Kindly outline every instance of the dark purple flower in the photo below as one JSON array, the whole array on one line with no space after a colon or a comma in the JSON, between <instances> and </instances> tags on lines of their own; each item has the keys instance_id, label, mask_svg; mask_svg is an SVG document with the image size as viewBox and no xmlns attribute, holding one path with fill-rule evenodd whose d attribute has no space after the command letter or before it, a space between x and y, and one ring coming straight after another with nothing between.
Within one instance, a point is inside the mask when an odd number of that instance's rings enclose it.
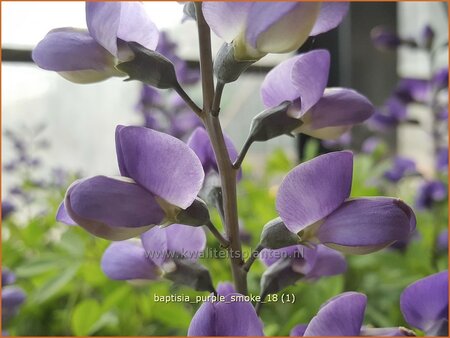
<instances>
[{"instance_id":1,"label":"dark purple flower","mask_svg":"<svg viewBox=\"0 0 450 338\"><path fill-rule=\"evenodd\" d=\"M215 34L234 46L234 55L237 60L256 60L269 53L285 53L297 50L306 40L310 36L315 36L338 26L348 11L348 2L326 3L304 3L299 2L281 3L238 2L234 3L220 2L204 2L203 7L203 13L208 24Z\"/></svg>"},{"instance_id":2,"label":"dark purple flower","mask_svg":"<svg viewBox=\"0 0 450 338\"><path fill-rule=\"evenodd\" d=\"M2 203L1 211L2 219L3 220L7 218L14 212L16 208L15 207L11 202L7 200L3 200Z\"/></svg>"},{"instance_id":3,"label":"dark purple flower","mask_svg":"<svg viewBox=\"0 0 450 338\"><path fill-rule=\"evenodd\" d=\"M373 252L389 245L398 240L407 238L415 228L415 215L409 206L399 199L386 197L349 198L352 180L353 154L348 151L341 151L319 156L312 160L299 165L288 173L281 184L277 194L276 207L279 214L286 227L292 232L298 234L302 242L321 243L331 248L348 253L363 254Z\"/></svg>"},{"instance_id":4,"label":"dark purple flower","mask_svg":"<svg viewBox=\"0 0 450 338\"><path fill-rule=\"evenodd\" d=\"M394 95L398 98L404 103L417 102L425 103L429 101L431 92L430 82L424 79L410 78L404 78L399 81L394 91Z\"/></svg>"},{"instance_id":5,"label":"dark purple flower","mask_svg":"<svg viewBox=\"0 0 450 338\"><path fill-rule=\"evenodd\" d=\"M446 172L448 168L448 147L443 147L445 148L440 148L437 153L436 166L437 170Z\"/></svg>"},{"instance_id":6,"label":"dark purple flower","mask_svg":"<svg viewBox=\"0 0 450 338\"><path fill-rule=\"evenodd\" d=\"M158 31L156 27L146 14L143 5L137 2L104 2L100 3L86 2L86 18L88 30L67 27L51 30L46 36L34 49L32 55L34 62L43 69L55 71L68 80L79 83L88 83L100 81L112 76L121 76L125 75L114 67L118 61L126 61L133 57L133 53L124 42L132 41L137 42L149 49L154 50L158 42Z\"/></svg>"},{"instance_id":7,"label":"dark purple flower","mask_svg":"<svg viewBox=\"0 0 450 338\"><path fill-rule=\"evenodd\" d=\"M401 295L400 300L400 304L401 310L405 319L408 324L423 331L428 335L448 335L448 271L446 270L441 272L434 274L419 280L408 286Z\"/></svg>"},{"instance_id":8,"label":"dark purple flower","mask_svg":"<svg viewBox=\"0 0 450 338\"><path fill-rule=\"evenodd\" d=\"M16 277L14 273L6 267L2 267L2 287L9 285L14 284L16 280Z\"/></svg>"},{"instance_id":9,"label":"dark purple flower","mask_svg":"<svg viewBox=\"0 0 450 338\"><path fill-rule=\"evenodd\" d=\"M431 181L425 181L419 186L415 202L415 205L418 210L422 210L431 209L435 203L443 201L447 196L447 189L446 185L442 182L437 180L433 180Z\"/></svg>"},{"instance_id":10,"label":"dark purple flower","mask_svg":"<svg viewBox=\"0 0 450 338\"><path fill-rule=\"evenodd\" d=\"M74 182L67 191L64 202L58 211L57 220L68 223L75 223L97 236L112 240L122 240L136 236L159 224L177 223L179 213L190 206L194 201L203 183L204 173L200 161L193 151L183 142L171 136L147 128L118 126L116 130L116 150L121 177L96 176ZM67 218L71 218L73 222L67 222Z\"/></svg>"},{"instance_id":11,"label":"dark purple flower","mask_svg":"<svg viewBox=\"0 0 450 338\"><path fill-rule=\"evenodd\" d=\"M401 179L406 175L416 172L416 166L414 161L408 158L400 156L396 156L393 160L392 167L387 170L383 173L383 177L388 180L392 182L397 182Z\"/></svg>"},{"instance_id":12,"label":"dark purple flower","mask_svg":"<svg viewBox=\"0 0 450 338\"><path fill-rule=\"evenodd\" d=\"M170 271L173 267L172 259L178 254L190 260L197 260L200 254L204 250L206 243L206 237L202 228L187 226L179 224L174 224L165 228L155 227L146 232L141 235L141 243L133 240L112 243L105 251L102 258L101 265L103 272L110 278L116 280L131 280L138 279L155 280L160 278L164 272Z\"/></svg>"},{"instance_id":13,"label":"dark purple flower","mask_svg":"<svg viewBox=\"0 0 450 338\"><path fill-rule=\"evenodd\" d=\"M188 139L187 143L192 150L196 153L202 164L205 173L207 174L211 171L218 172L218 168L217 163L213 149L208 135L204 128L198 126L194 131ZM236 148L234 146L232 140L228 136L224 135L225 143L227 147L228 152L231 161L235 161L238 155ZM238 175L238 179L241 179L242 174L241 170L239 170Z\"/></svg>"},{"instance_id":14,"label":"dark purple flower","mask_svg":"<svg viewBox=\"0 0 450 338\"><path fill-rule=\"evenodd\" d=\"M244 300L239 299L242 295L235 293L225 295L225 301L208 301L202 304L195 314L191 321L188 331L188 336L263 336L263 325L251 303Z\"/></svg>"},{"instance_id":15,"label":"dark purple flower","mask_svg":"<svg viewBox=\"0 0 450 338\"><path fill-rule=\"evenodd\" d=\"M378 48L384 50L391 50L395 49L401 45L402 41L400 37L395 33L394 33L383 26L377 26L372 29L370 34L372 41L373 45Z\"/></svg>"},{"instance_id":16,"label":"dark purple flower","mask_svg":"<svg viewBox=\"0 0 450 338\"><path fill-rule=\"evenodd\" d=\"M299 119L302 124L292 133L303 133L321 139L336 139L349 130L355 124L360 123L369 118L373 112L373 106L365 97L353 90L345 88L325 88L328 80L330 56L326 50L316 50L293 57L279 64L267 74L261 87L261 94L265 106L269 108L277 106L286 100L294 103L287 112L289 116Z\"/></svg>"}]
</instances>

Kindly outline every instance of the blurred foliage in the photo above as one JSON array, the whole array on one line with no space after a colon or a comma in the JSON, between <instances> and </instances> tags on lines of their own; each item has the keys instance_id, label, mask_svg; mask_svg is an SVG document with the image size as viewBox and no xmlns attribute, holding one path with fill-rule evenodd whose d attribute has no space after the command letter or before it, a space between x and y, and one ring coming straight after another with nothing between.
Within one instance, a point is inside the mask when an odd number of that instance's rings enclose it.
<instances>
[{"instance_id":1,"label":"blurred foliage","mask_svg":"<svg viewBox=\"0 0 450 338\"><path fill-rule=\"evenodd\" d=\"M19 210L2 223L2 265L11 268L17 275L19 284L27 293L27 299L18 314L6 328L11 335L31 335L35 336L54 335L112 335L151 336L186 335L190 320L200 304L155 302L154 295L188 294L193 300L197 295L206 295L165 281L148 283L140 282L130 283L109 280L100 270L100 260L103 252L108 245L108 241L93 237L78 227L67 226L55 222L55 214L65 189L50 187L40 198L40 202L47 205L47 212L31 216ZM296 300L293 304L273 303L264 305L261 312L266 335L288 335L292 327L300 323L307 323L317 311L322 303L333 296L344 291L353 290L365 293L368 297L365 324L377 327L406 325L399 309L399 295L408 284L422 277L448 267L447 252L437 252L435 241L437 234L448 226L447 200L430 212L417 213L418 223L418 236L403 250L387 249L374 254L363 256L348 256L349 269L345 275L322 279L316 282L300 283L287 289L282 293L295 295ZM262 226L269 220L277 216L275 208L276 191L284 175L296 165L279 148L266 160L265 173L262 177L254 177L251 164L244 163L244 178L239 185L239 209L242 226L251 236L251 245L244 245L245 252L249 254L258 241ZM366 196L383 194L385 188L371 184L377 172L377 155L356 155L352 196ZM210 270L215 283L230 280L229 263L221 259L201 259ZM250 293L259 294L259 279L265 267L257 260L248 277ZM391 189L393 193L411 203L415 192L415 187L407 182ZM316 156L317 146L313 144L306 150L309 158ZM221 250L216 241L208 233L208 246ZM214 222L220 224L218 215L213 212Z\"/></svg>"}]
</instances>

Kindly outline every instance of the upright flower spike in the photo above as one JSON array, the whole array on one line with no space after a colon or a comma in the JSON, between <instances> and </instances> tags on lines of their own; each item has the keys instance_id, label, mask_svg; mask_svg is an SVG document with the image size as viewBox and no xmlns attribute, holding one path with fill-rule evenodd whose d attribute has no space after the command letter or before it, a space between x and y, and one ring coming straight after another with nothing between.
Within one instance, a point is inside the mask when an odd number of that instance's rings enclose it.
<instances>
[{"instance_id":1,"label":"upright flower spike","mask_svg":"<svg viewBox=\"0 0 450 338\"><path fill-rule=\"evenodd\" d=\"M414 213L409 206L399 199L386 197L355 198L349 199L352 177L353 156L351 152L343 151L322 155L310 161L301 164L289 172L281 184L277 196L276 204L277 210L286 227L292 232L298 234L303 242L320 243L337 250L348 253L365 254L379 250L398 240L406 239L415 228L416 221Z\"/></svg>"},{"instance_id":2,"label":"upright flower spike","mask_svg":"<svg viewBox=\"0 0 450 338\"><path fill-rule=\"evenodd\" d=\"M348 3L295 3L275 3L267 2L263 3L241 2L237 3L207 2L202 5L204 15L208 24L214 32L228 43L232 43L234 48L234 56L236 60L244 61L249 60L255 61L268 53L287 53L298 49L310 35L317 35L336 27L342 20L348 10Z\"/></svg>"},{"instance_id":3,"label":"upright flower spike","mask_svg":"<svg viewBox=\"0 0 450 338\"><path fill-rule=\"evenodd\" d=\"M211 302L209 301L202 304L195 314L191 321L188 331L188 336L263 336L263 325L261 321L258 317L252 303L234 298L242 295L235 293L224 296L226 301Z\"/></svg>"},{"instance_id":4,"label":"upright flower spike","mask_svg":"<svg viewBox=\"0 0 450 338\"><path fill-rule=\"evenodd\" d=\"M448 271L446 270L441 272L428 276L413 283L406 288L401 295L400 300L400 307L406 322L410 325L424 331L426 335L440 335L448 336Z\"/></svg>"},{"instance_id":5,"label":"upright flower spike","mask_svg":"<svg viewBox=\"0 0 450 338\"><path fill-rule=\"evenodd\" d=\"M326 88L330 61L330 54L325 50L315 50L292 58L282 62L268 73L261 87L261 96L266 107L275 107L286 101L293 103L287 112L289 116L299 120L299 124L291 133L303 133L321 139L337 139L346 132L355 124L363 122L373 114L373 106L367 98L353 90L345 88Z\"/></svg>"},{"instance_id":6,"label":"upright flower spike","mask_svg":"<svg viewBox=\"0 0 450 338\"><path fill-rule=\"evenodd\" d=\"M111 177L99 176L77 181L69 187L63 204L58 211L57 220L70 224L76 223L96 236L112 240L122 240L136 236L159 224L182 223L192 225L204 225L209 217L205 204L196 198L203 182L204 174L200 161L192 150L183 142L168 135L145 128L118 126L116 130L116 146L119 168L123 177Z\"/></svg>"},{"instance_id":7,"label":"upright flower spike","mask_svg":"<svg viewBox=\"0 0 450 338\"><path fill-rule=\"evenodd\" d=\"M35 63L43 69L55 71L68 80L77 83L89 83L101 81L112 76L125 76L114 67L120 61L126 61L134 57L126 42L136 42L151 50L156 48L158 41L158 29L148 17L142 4L137 2L124 2L120 3L108 2L98 3L86 2L86 18L88 30L67 27L51 30L39 44L33 50L32 57Z\"/></svg>"}]
</instances>

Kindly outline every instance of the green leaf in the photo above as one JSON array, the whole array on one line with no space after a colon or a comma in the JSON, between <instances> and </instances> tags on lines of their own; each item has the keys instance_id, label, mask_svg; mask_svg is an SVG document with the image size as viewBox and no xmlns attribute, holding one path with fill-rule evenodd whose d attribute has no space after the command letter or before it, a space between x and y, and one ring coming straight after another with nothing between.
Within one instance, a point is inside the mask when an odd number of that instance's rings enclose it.
<instances>
[{"instance_id":1,"label":"green leaf","mask_svg":"<svg viewBox=\"0 0 450 338\"><path fill-rule=\"evenodd\" d=\"M26 263L16 268L15 272L18 277L29 277L37 275L42 274L49 271L59 269L67 265L68 261L66 257L61 257L61 255L50 254L46 254L33 259L31 259Z\"/></svg>"},{"instance_id":2,"label":"green leaf","mask_svg":"<svg viewBox=\"0 0 450 338\"><path fill-rule=\"evenodd\" d=\"M36 290L35 291L30 300L31 302L35 302L39 304L46 301L57 293L65 286L70 282L77 272L79 268L80 264L72 264L65 269L49 280L41 287Z\"/></svg>"},{"instance_id":3,"label":"green leaf","mask_svg":"<svg viewBox=\"0 0 450 338\"><path fill-rule=\"evenodd\" d=\"M99 303L93 299L87 299L78 304L75 308L72 316L71 323L71 327L74 334L78 336L86 336L90 334L93 329L95 324L100 320L102 314Z\"/></svg>"}]
</instances>

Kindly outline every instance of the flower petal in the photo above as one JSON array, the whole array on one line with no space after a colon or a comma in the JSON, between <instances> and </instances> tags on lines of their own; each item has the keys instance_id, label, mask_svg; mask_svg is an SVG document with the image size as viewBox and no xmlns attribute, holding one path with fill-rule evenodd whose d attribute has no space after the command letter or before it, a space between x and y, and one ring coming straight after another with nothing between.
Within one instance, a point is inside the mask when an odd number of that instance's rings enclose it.
<instances>
[{"instance_id":1,"label":"flower petal","mask_svg":"<svg viewBox=\"0 0 450 338\"><path fill-rule=\"evenodd\" d=\"M190 336L217 336L216 331L216 314L215 305L210 302L204 302L199 308L192 319L189 327L187 335Z\"/></svg>"},{"instance_id":2,"label":"flower petal","mask_svg":"<svg viewBox=\"0 0 450 338\"><path fill-rule=\"evenodd\" d=\"M322 2L322 4L319 15L309 36L314 36L328 31L338 26L341 22L347 13L349 8L349 2Z\"/></svg>"},{"instance_id":3,"label":"flower petal","mask_svg":"<svg viewBox=\"0 0 450 338\"><path fill-rule=\"evenodd\" d=\"M200 254L204 249L206 245L206 236L204 230L200 227L195 227L178 224L173 224L165 228L155 227L146 232L141 235L143 245L146 251L154 262L160 266L164 263L166 259L170 257L167 253L169 252L182 254L186 258L190 260L197 260Z\"/></svg>"},{"instance_id":4,"label":"flower petal","mask_svg":"<svg viewBox=\"0 0 450 338\"><path fill-rule=\"evenodd\" d=\"M69 216L79 225L89 232L99 237L114 240L121 240L134 237L146 231L156 224L160 224L165 216L152 194L142 188L130 179L122 178L118 179L101 176L94 177L74 182L69 188L66 194L65 201L65 208Z\"/></svg>"},{"instance_id":5,"label":"flower petal","mask_svg":"<svg viewBox=\"0 0 450 338\"><path fill-rule=\"evenodd\" d=\"M341 274L345 272L347 268L347 264L344 256L340 253L334 250L328 248L322 245L317 245L315 259L311 268L304 278L311 279L316 279L325 276L331 276ZM296 271L295 265L293 265L293 270Z\"/></svg>"},{"instance_id":6,"label":"flower petal","mask_svg":"<svg viewBox=\"0 0 450 338\"><path fill-rule=\"evenodd\" d=\"M367 299L365 295L357 292L346 292L330 300L321 308L317 314L310 322L303 336L359 336L360 331L363 321Z\"/></svg>"},{"instance_id":7,"label":"flower petal","mask_svg":"<svg viewBox=\"0 0 450 338\"><path fill-rule=\"evenodd\" d=\"M159 32L154 24L147 15L142 3L136 2L101 2L97 3L91 2L86 2L86 19L89 32L94 39L113 55L118 56L118 38L127 42L136 42L149 49L155 50L158 42Z\"/></svg>"},{"instance_id":8,"label":"flower petal","mask_svg":"<svg viewBox=\"0 0 450 338\"><path fill-rule=\"evenodd\" d=\"M263 249L258 256L263 262L266 266L270 266L279 260L287 257L296 258L302 260L303 256L303 247L298 245L290 246L278 249Z\"/></svg>"},{"instance_id":9,"label":"flower petal","mask_svg":"<svg viewBox=\"0 0 450 338\"><path fill-rule=\"evenodd\" d=\"M141 127L124 127L116 129L116 135L118 153L122 154L119 158L119 166L122 165L125 172L138 183L167 202L184 209L192 204L202 186L204 174L200 161L193 151L183 142L169 135Z\"/></svg>"},{"instance_id":10,"label":"flower petal","mask_svg":"<svg viewBox=\"0 0 450 338\"><path fill-rule=\"evenodd\" d=\"M231 43L244 29L248 13L253 3L251 2L206 2L202 4L202 10L206 21L213 32L218 36L225 40L226 42Z\"/></svg>"},{"instance_id":11,"label":"flower petal","mask_svg":"<svg viewBox=\"0 0 450 338\"><path fill-rule=\"evenodd\" d=\"M441 272L434 274L419 280L408 286L401 295L400 300L400 307L406 322L410 325L426 332L432 330L434 326L442 320L448 320L448 271L446 270Z\"/></svg>"},{"instance_id":12,"label":"flower petal","mask_svg":"<svg viewBox=\"0 0 450 338\"><path fill-rule=\"evenodd\" d=\"M370 101L364 96L353 90L345 88L327 88L324 92L323 97L307 112L302 116L303 125L293 132L299 132L310 135L314 137L321 136L320 138L336 138L329 130L337 130L329 127L341 127L340 130L348 130L349 127L362 122L369 118L374 113L374 108ZM324 128L329 128L328 133L324 133Z\"/></svg>"},{"instance_id":13,"label":"flower petal","mask_svg":"<svg viewBox=\"0 0 450 338\"><path fill-rule=\"evenodd\" d=\"M312 160L299 165L288 173L281 184L277 195L276 208L280 216L288 229L293 232L297 233L313 223L318 221L328 215L342 204L349 196L351 188L352 176L353 156L351 152L347 151L342 151L319 156Z\"/></svg>"},{"instance_id":14,"label":"flower petal","mask_svg":"<svg viewBox=\"0 0 450 338\"><path fill-rule=\"evenodd\" d=\"M61 202L58 208L56 216L56 220L59 222L61 222L67 225L77 225L77 223L68 215L64 205L64 201L62 202Z\"/></svg>"},{"instance_id":15,"label":"flower petal","mask_svg":"<svg viewBox=\"0 0 450 338\"><path fill-rule=\"evenodd\" d=\"M248 15L245 36L249 45L258 50L267 53L284 53L296 50L306 41L317 17L320 9L320 3L278 2L255 2L252 6Z\"/></svg>"},{"instance_id":16,"label":"flower petal","mask_svg":"<svg viewBox=\"0 0 450 338\"><path fill-rule=\"evenodd\" d=\"M116 280L124 280L145 279L154 280L159 278L160 271L157 265L148 258L145 249L137 243L130 241L114 242L107 248L102 257L101 263L101 267L104 273L110 278Z\"/></svg>"},{"instance_id":17,"label":"flower petal","mask_svg":"<svg viewBox=\"0 0 450 338\"><path fill-rule=\"evenodd\" d=\"M307 326L307 324L300 324L298 325L297 325L291 330L289 335L292 336L297 336L302 337L304 334L306 330Z\"/></svg>"},{"instance_id":18,"label":"flower petal","mask_svg":"<svg viewBox=\"0 0 450 338\"><path fill-rule=\"evenodd\" d=\"M299 55L282 62L270 71L265 78L261 87L261 94L265 107L274 107L285 101L299 101L300 105L300 109L296 109L289 112L292 117L299 118L303 116L311 107L319 101L323 94L327 83L330 63L330 55L328 51L324 50L316 50Z\"/></svg>"},{"instance_id":19,"label":"flower petal","mask_svg":"<svg viewBox=\"0 0 450 338\"><path fill-rule=\"evenodd\" d=\"M398 240L406 239L415 228L415 217L410 207L402 201L398 199L386 197L375 197L371 198L362 198L352 199L345 202L327 217L317 230L316 235L320 242L334 249L344 252L356 254L364 254L376 251L389 245Z\"/></svg>"},{"instance_id":20,"label":"flower petal","mask_svg":"<svg viewBox=\"0 0 450 338\"><path fill-rule=\"evenodd\" d=\"M232 283L228 282L219 282L217 286L217 294L222 296L226 296L229 294L236 293L236 291Z\"/></svg>"},{"instance_id":21,"label":"flower petal","mask_svg":"<svg viewBox=\"0 0 450 338\"><path fill-rule=\"evenodd\" d=\"M114 59L112 55L100 45L84 30L72 28L61 28L50 31L45 37L33 50L32 55L33 61L40 67L44 69L60 72L60 75L74 82L83 83L95 82L100 81L112 76L117 76L121 74L114 67Z\"/></svg>"}]
</instances>

